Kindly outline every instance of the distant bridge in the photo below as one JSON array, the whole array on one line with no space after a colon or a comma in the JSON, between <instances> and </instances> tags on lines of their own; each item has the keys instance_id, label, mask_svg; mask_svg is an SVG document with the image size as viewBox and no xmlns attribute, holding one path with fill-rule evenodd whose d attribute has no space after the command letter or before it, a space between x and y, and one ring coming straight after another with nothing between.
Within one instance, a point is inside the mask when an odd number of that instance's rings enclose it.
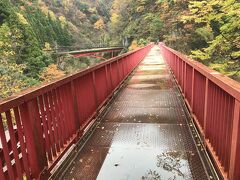
<instances>
[{"instance_id":1,"label":"distant bridge","mask_svg":"<svg viewBox=\"0 0 240 180\"><path fill-rule=\"evenodd\" d=\"M75 58L83 57L86 56L90 56L102 59L104 59L103 54L108 53L112 54L111 55L111 57L113 57L119 53L125 48L123 47L109 47L105 48L99 48L85 49L81 50L69 51L57 52L56 54L61 56L64 55L70 55L74 57Z\"/></svg>"}]
</instances>

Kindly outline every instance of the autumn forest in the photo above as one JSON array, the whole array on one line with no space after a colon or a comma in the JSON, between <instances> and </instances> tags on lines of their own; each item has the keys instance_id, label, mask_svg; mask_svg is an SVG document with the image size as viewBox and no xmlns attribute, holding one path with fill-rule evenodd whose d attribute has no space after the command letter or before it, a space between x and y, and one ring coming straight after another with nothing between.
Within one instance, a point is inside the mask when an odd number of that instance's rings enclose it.
<instances>
[{"instance_id":1,"label":"autumn forest","mask_svg":"<svg viewBox=\"0 0 240 180\"><path fill-rule=\"evenodd\" d=\"M95 47L100 45L106 47L123 45L124 39L125 51L132 50L145 45L151 42L163 42L173 48L234 79L240 82L240 2L236 0L199 0L195 1L179 0L0 0L0 99L4 98L29 87L38 85L46 81L50 81L54 79L87 67L98 62L96 59L84 58L74 59L68 56L66 57L67 61L61 62L55 53L60 50L68 50L74 47L79 49L84 48Z\"/></svg>"}]
</instances>

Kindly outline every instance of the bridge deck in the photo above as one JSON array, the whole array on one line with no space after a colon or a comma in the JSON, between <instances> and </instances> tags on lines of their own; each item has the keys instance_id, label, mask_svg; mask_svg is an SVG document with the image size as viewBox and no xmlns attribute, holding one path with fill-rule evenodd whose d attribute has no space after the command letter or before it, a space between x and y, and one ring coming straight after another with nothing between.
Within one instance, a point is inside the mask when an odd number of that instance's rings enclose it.
<instances>
[{"instance_id":1,"label":"bridge deck","mask_svg":"<svg viewBox=\"0 0 240 180\"><path fill-rule=\"evenodd\" d=\"M193 127L180 93L174 80L160 54L158 47L154 47L133 74L114 100L99 124L74 161L64 175L64 179L84 179L89 180L94 179L105 180L112 179L117 180L128 179L130 180L139 179L210 179L209 166L201 156L201 145L192 131Z\"/></svg>"}]
</instances>

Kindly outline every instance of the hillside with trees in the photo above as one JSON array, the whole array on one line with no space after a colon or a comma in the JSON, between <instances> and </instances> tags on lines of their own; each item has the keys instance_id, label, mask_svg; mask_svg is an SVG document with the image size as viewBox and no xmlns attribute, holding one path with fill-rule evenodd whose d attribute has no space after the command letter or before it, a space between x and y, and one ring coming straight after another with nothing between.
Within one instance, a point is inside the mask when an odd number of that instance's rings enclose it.
<instances>
[{"instance_id":1,"label":"hillside with trees","mask_svg":"<svg viewBox=\"0 0 240 180\"><path fill-rule=\"evenodd\" d=\"M111 23L110 21L111 36L115 42L119 41L124 37L129 38L132 42L140 44L144 41L148 42L153 41L162 41L174 49L184 53L210 67L227 75L236 80L240 81L240 2L236 0L202 0L198 1L176 0L114 0L111 12Z\"/></svg>"},{"instance_id":2,"label":"hillside with trees","mask_svg":"<svg viewBox=\"0 0 240 180\"><path fill-rule=\"evenodd\" d=\"M130 51L131 50L151 42L162 41L171 47L186 54L210 67L235 79L240 81L240 3L236 0L202 0L198 1L176 0L0 0L0 98L3 98L30 86L59 77L77 70L77 69L87 67L90 63L89 59L74 60L69 57L67 63L59 63L54 52L58 49L84 48L94 46L101 44L107 46L120 44L124 41ZM98 62L95 60L91 60L91 62Z\"/></svg>"},{"instance_id":3,"label":"hillside with trees","mask_svg":"<svg viewBox=\"0 0 240 180\"><path fill-rule=\"evenodd\" d=\"M108 9L111 5L107 6L104 0L99 1L87 0L83 1L77 0L15 0L17 1L2 0L0 3L0 85L1 99L30 86L38 84L45 80L51 80L50 76L54 78L58 77L67 73L68 69L79 64L79 68L83 64L79 62L74 62L70 59L68 64L61 68L57 66L57 59L53 52L56 49L67 50L72 47L83 47L93 46L107 42L105 23L109 18Z\"/></svg>"}]
</instances>

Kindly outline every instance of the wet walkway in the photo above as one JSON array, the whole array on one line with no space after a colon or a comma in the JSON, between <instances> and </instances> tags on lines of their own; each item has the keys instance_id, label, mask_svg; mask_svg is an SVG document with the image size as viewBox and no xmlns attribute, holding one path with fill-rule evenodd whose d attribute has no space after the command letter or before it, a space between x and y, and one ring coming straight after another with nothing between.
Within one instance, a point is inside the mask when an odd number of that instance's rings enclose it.
<instances>
[{"instance_id":1,"label":"wet walkway","mask_svg":"<svg viewBox=\"0 0 240 180\"><path fill-rule=\"evenodd\" d=\"M64 179L95 180L93 179L104 180L128 180L165 179L169 180L192 179L209 179L209 175L206 172L206 165L203 164L193 139L192 133L190 133L189 120L185 107L173 78L170 73L161 56L159 48L155 46L129 79L124 88L121 90L96 129L66 173Z\"/></svg>"}]
</instances>

